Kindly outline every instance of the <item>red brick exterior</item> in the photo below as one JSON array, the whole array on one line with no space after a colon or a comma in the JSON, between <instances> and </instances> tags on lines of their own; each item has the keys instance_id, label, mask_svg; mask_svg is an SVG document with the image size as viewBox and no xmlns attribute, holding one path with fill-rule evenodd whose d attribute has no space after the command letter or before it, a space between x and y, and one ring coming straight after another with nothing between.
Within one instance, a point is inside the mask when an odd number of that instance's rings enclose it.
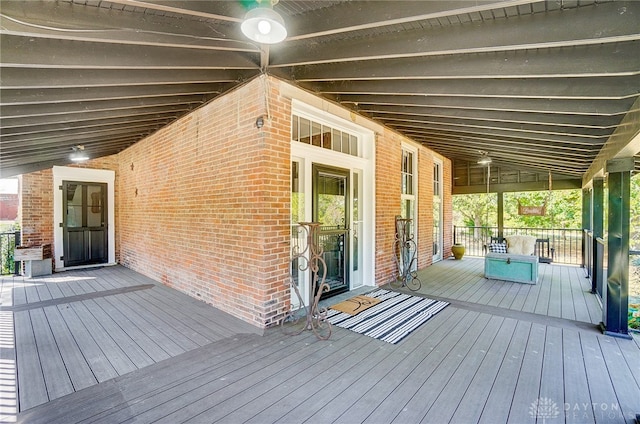
<instances>
[{"instance_id":1,"label":"red brick exterior","mask_svg":"<svg viewBox=\"0 0 640 424\"><path fill-rule=\"evenodd\" d=\"M85 167L115 170L116 258L121 264L261 327L267 327L277 322L289 306L289 266L291 126L291 100L280 95L280 81L262 76L215 100L141 141L117 155L87 162ZM402 143L411 141L390 130L384 130L376 139L376 225L375 282L379 285L389 282L396 272L392 254L396 217L400 212L400 178ZM23 176L22 191L23 239L35 243L53 243L53 193L51 169ZM428 266L431 261L433 151L419 146L419 267ZM445 259L449 254L451 241L451 162L443 158ZM264 127L256 128L256 118L264 116Z\"/></svg>"},{"instance_id":2,"label":"red brick exterior","mask_svg":"<svg viewBox=\"0 0 640 424\"><path fill-rule=\"evenodd\" d=\"M26 246L35 246L45 244L49 244L53 245L53 227L54 223L53 214L53 182L52 169L21 175L20 191L22 215L21 224L21 245Z\"/></svg>"},{"instance_id":3,"label":"red brick exterior","mask_svg":"<svg viewBox=\"0 0 640 424\"><path fill-rule=\"evenodd\" d=\"M290 110L287 102L275 101L270 106L271 119L266 119L265 78L260 78L206 105L170 126L139 142L119 155L120 166L119 236L121 243L120 259L122 264L261 327L271 325L283 312L288 300L287 278L288 274L290 203ZM265 116L265 126L258 129L255 123L259 116ZM277 87L272 92L277 101Z\"/></svg>"}]
</instances>

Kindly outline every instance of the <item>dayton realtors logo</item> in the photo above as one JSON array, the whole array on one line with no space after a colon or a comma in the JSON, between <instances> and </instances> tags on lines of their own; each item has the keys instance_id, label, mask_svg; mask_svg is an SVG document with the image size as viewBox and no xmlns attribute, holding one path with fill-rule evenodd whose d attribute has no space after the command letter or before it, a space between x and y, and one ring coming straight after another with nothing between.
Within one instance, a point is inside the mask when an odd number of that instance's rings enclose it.
<instances>
[{"instance_id":1,"label":"dayton realtors logo","mask_svg":"<svg viewBox=\"0 0 640 424\"><path fill-rule=\"evenodd\" d=\"M558 418L564 411L564 418L571 418L574 420L581 420L592 421L595 417L597 420L604 419L616 419L623 418L623 414L621 413L619 404L615 403L611 404L601 403L566 403L558 405L556 402L549 398L544 397L540 397L529 406L529 415L534 419L541 419L544 424L548 420Z\"/></svg>"},{"instance_id":2,"label":"dayton realtors logo","mask_svg":"<svg viewBox=\"0 0 640 424\"><path fill-rule=\"evenodd\" d=\"M561 411L557 404L552 400L548 398L539 398L533 402L529 408L529 413L533 418L542 419L542 422L545 423L547 419L557 418L560 415Z\"/></svg>"}]
</instances>

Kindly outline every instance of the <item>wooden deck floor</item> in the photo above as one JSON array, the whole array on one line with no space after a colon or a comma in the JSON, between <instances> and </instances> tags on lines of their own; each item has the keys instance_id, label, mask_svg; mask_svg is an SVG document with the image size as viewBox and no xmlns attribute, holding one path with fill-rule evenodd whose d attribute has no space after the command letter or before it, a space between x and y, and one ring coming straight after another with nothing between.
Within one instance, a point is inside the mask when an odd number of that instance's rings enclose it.
<instances>
[{"instance_id":1,"label":"wooden deck floor","mask_svg":"<svg viewBox=\"0 0 640 424\"><path fill-rule=\"evenodd\" d=\"M594 324L600 321L599 305L588 292L579 268L544 265L542 282L536 286L483 280L481 274L482 261L466 258L462 261L444 261L419 273L423 283L421 295L451 300L450 305L396 346L335 327L330 341L317 341L310 332L292 338L274 328L261 335L237 320L121 267L56 274L48 282L3 280L1 330L15 332L1 337L3 420L33 423L126 422L329 423L408 423L421 422L436 423L631 422L640 410L640 339L625 340L601 335ZM15 375L16 360L19 413L11 412L11 375ZM546 406L536 417L533 407L536 402Z\"/></svg>"}]
</instances>

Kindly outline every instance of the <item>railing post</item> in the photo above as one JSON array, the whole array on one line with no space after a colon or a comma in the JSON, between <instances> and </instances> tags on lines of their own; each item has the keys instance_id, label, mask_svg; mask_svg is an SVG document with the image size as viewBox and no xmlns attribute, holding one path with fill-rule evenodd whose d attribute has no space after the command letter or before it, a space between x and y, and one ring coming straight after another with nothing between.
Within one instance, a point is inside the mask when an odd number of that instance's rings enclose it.
<instances>
[{"instance_id":1,"label":"railing post","mask_svg":"<svg viewBox=\"0 0 640 424\"><path fill-rule=\"evenodd\" d=\"M15 231L14 236L14 253L15 251L15 247L21 245L21 232L19 231ZM21 271L20 267L21 263L20 261L14 261L14 275L20 275Z\"/></svg>"}]
</instances>

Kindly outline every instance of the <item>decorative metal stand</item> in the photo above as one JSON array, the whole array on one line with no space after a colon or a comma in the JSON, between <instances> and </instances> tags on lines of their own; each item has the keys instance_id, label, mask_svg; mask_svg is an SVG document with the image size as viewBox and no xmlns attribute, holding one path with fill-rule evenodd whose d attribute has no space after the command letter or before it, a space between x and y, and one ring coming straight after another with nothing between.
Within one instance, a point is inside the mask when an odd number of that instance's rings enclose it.
<instances>
[{"instance_id":1,"label":"decorative metal stand","mask_svg":"<svg viewBox=\"0 0 640 424\"><path fill-rule=\"evenodd\" d=\"M323 248L317 244L320 223L314 222L306 223L299 223L298 231L302 234L306 234L306 245L303 250L297 245L293 247L292 251L290 283L291 287L295 292L301 306L298 310L291 309L282 321L282 326L285 332L290 335L296 335L301 333L305 330L312 330L318 339L327 340L331 334L331 324L326 320L327 308L320 308L318 304L322 294L330 289L330 285L325 282L327 270L323 255ZM309 285L308 306L306 306L293 275L294 269L304 272L309 271Z\"/></svg>"},{"instance_id":2,"label":"decorative metal stand","mask_svg":"<svg viewBox=\"0 0 640 424\"><path fill-rule=\"evenodd\" d=\"M406 287L412 291L420 290L421 286L421 282L417 276L416 266L417 262L417 247L411 231L411 225L412 219L407 219L397 216L395 220L396 230L394 245L394 257L398 271L398 275L395 281L391 283L391 286L397 288Z\"/></svg>"}]
</instances>

